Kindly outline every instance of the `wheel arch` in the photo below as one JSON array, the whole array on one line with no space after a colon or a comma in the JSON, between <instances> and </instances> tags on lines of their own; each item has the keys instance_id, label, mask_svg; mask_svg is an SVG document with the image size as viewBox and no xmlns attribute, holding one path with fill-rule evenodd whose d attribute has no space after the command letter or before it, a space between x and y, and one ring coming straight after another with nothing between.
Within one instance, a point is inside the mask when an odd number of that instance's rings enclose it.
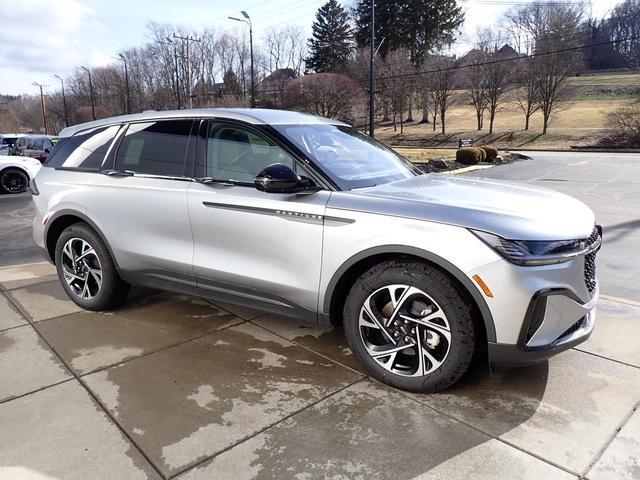
<instances>
[{"instance_id":1,"label":"wheel arch","mask_svg":"<svg viewBox=\"0 0 640 480\"><path fill-rule=\"evenodd\" d=\"M105 236L96 224L88 217L83 213L73 210L64 209L53 214L46 224L44 233L45 247L50 261L55 265L55 250L57 241L61 233L69 226L76 223L85 223L91 227L101 239L106 246L118 272L119 268L117 261Z\"/></svg>"},{"instance_id":2,"label":"wheel arch","mask_svg":"<svg viewBox=\"0 0 640 480\"><path fill-rule=\"evenodd\" d=\"M322 311L327 315L333 325L338 325L344 303L351 287L356 279L368 269L381 262L401 258L411 258L421 262L427 263L442 271L453 279L463 292L469 295L470 299L474 304L482 320L487 341L492 342L496 341L495 327L492 315L486 302L482 295L467 275L450 262L428 251L413 247L398 245L388 245L370 248L353 256L343 263L333 275L326 288Z\"/></svg>"},{"instance_id":3,"label":"wheel arch","mask_svg":"<svg viewBox=\"0 0 640 480\"><path fill-rule=\"evenodd\" d=\"M25 174L30 181L31 177L26 169L20 166L16 165L7 165L1 168L0 169L0 176L5 171L9 169L13 169L18 170Z\"/></svg>"}]
</instances>

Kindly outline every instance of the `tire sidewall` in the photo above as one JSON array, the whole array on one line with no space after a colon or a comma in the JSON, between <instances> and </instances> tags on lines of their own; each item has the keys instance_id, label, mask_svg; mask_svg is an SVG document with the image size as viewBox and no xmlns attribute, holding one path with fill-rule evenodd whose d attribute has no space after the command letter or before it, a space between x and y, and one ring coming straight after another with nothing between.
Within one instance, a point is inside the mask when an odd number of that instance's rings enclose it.
<instances>
[{"instance_id":1,"label":"tire sidewall","mask_svg":"<svg viewBox=\"0 0 640 480\"><path fill-rule=\"evenodd\" d=\"M55 252L55 262L58 276L62 285L70 299L83 308L91 310L100 310L105 308L110 304L111 294L115 288L114 281L115 268L107 250L99 236L89 227L85 224L74 224L64 230L57 240ZM88 242L97 254L102 270L102 286L98 294L94 297L90 299L82 299L70 288L65 279L62 268L62 250L67 241L73 238L79 238Z\"/></svg>"},{"instance_id":2,"label":"tire sidewall","mask_svg":"<svg viewBox=\"0 0 640 480\"><path fill-rule=\"evenodd\" d=\"M344 314L344 325L345 333L354 352L365 368L373 377L385 383L407 390L421 392L430 392L439 391L457 380L467 369L475 349L475 333L472 319L467 315L462 314L461 307L469 308L451 282L445 283L438 281L438 275L431 275L429 270L412 269L410 264L404 267L393 267L370 274L371 270L358 279L352 288L345 303ZM447 318L451 333L451 343L448 355L444 363L437 369L425 376L419 377L408 377L396 374L385 369L368 354L361 337L358 324L360 310L366 299L375 291L391 284L404 284L416 287L428 295L440 306Z\"/></svg>"}]
</instances>

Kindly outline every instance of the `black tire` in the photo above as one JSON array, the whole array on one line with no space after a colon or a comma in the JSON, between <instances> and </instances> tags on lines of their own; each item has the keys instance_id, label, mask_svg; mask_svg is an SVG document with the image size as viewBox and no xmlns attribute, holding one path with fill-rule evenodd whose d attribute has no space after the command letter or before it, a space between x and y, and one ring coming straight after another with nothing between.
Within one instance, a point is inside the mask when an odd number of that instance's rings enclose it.
<instances>
[{"instance_id":1,"label":"black tire","mask_svg":"<svg viewBox=\"0 0 640 480\"><path fill-rule=\"evenodd\" d=\"M468 370L476 348L476 334L472 308L465 295L445 273L426 264L415 262L387 261L373 267L357 279L350 291L346 300L343 313L345 334L354 353L369 374L377 380L394 387L409 391L431 393L440 391L452 385ZM384 367L369 354L364 342L359 324L360 312L366 300L385 286L400 284L414 287L427 294L437 305L446 317L450 333L449 348L441 365L425 375L412 377L398 374Z\"/></svg>"},{"instance_id":2,"label":"black tire","mask_svg":"<svg viewBox=\"0 0 640 480\"><path fill-rule=\"evenodd\" d=\"M0 172L0 190L2 193L15 194L22 193L28 190L29 182L29 177L24 171L18 168L9 167Z\"/></svg>"},{"instance_id":3,"label":"black tire","mask_svg":"<svg viewBox=\"0 0 640 480\"><path fill-rule=\"evenodd\" d=\"M107 247L98 234L86 223L76 223L64 229L57 241L55 252L55 261L59 279L68 296L78 305L84 309L96 311L107 310L118 307L125 299L130 288L129 284L123 281L120 277ZM73 239L83 240L92 247L99 262L102 281L100 287L92 298L84 298L73 289L78 287L77 283L70 285L66 279L63 269L65 265L69 265L68 258L63 259L63 250L66 244ZM97 282L92 284L95 290Z\"/></svg>"}]
</instances>

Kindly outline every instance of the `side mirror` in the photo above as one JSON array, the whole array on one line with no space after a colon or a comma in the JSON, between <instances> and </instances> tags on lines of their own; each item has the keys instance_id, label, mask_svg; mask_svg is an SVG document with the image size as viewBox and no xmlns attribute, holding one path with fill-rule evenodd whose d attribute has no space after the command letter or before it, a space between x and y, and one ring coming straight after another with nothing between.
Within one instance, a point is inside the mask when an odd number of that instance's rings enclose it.
<instances>
[{"instance_id":1,"label":"side mirror","mask_svg":"<svg viewBox=\"0 0 640 480\"><path fill-rule=\"evenodd\" d=\"M298 193L303 187L302 180L291 168L286 165L279 163L275 163L264 168L254 179L254 184L258 190L270 193Z\"/></svg>"},{"instance_id":2,"label":"side mirror","mask_svg":"<svg viewBox=\"0 0 640 480\"><path fill-rule=\"evenodd\" d=\"M50 153L51 149L50 147L46 148L44 150L45 153Z\"/></svg>"}]
</instances>

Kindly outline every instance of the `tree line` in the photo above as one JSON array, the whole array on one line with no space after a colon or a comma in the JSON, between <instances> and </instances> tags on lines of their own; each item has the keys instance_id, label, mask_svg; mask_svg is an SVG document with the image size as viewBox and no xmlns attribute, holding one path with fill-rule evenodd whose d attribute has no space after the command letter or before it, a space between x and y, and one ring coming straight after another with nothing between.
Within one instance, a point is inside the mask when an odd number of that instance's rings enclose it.
<instances>
[{"instance_id":1,"label":"tree line","mask_svg":"<svg viewBox=\"0 0 640 480\"><path fill-rule=\"evenodd\" d=\"M465 101L474 108L478 131L487 127L491 134L507 92L512 92L522 113L522 128L529 129L531 116L540 111L544 134L568 91L567 79L587 68L638 68L640 60L640 1L627 0L616 7L606 19L589 18L585 4L536 1L511 8L493 27L477 30L474 40L463 55L458 37L465 13L456 0L375 0L376 75L376 120L390 122L402 131L405 122L417 120L445 133L448 112L453 102ZM370 57L371 0L357 0L349 10L334 0L329 0L317 10L308 41L300 27L271 28L254 48L257 107L295 109L363 124L368 115L367 93ZM120 52L128 68L130 102L133 111L175 109L180 98L183 107L248 106L250 93L249 38L243 30L221 32L211 28L196 32L183 27L153 23L147 27L147 40L143 45ZM97 117L124 113L127 107L124 62L115 60L113 64L91 70ZM7 130L25 125L35 128L41 125L39 97L0 97L0 129ZM78 69L64 82L70 123L86 122L91 116L88 72ZM66 123L60 90L49 90L47 101L51 131L59 131Z\"/></svg>"}]
</instances>

